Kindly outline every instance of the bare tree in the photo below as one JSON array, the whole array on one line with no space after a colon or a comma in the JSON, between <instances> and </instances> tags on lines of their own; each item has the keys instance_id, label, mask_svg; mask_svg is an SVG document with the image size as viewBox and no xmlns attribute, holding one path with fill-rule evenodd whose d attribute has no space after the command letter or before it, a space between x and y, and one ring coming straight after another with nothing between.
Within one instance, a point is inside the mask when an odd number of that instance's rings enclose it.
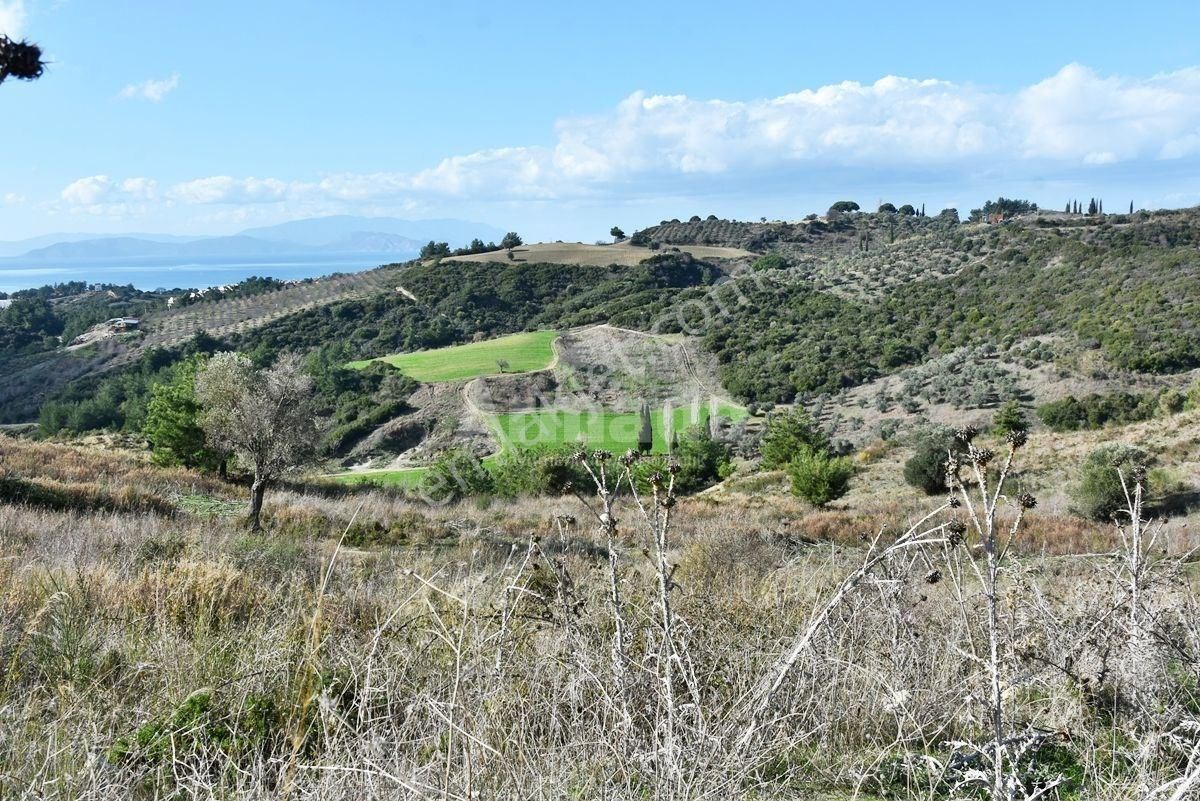
<instances>
[{"instance_id":1,"label":"bare tree","mask_svg":"<svg viewBox=\"0 0 1200 801\"><path fill-rule=\"evenodd\" d=\"M287 472L308 462L313 456L317 433L312 401L313 385L311 378L302 371L299 357L293 354L283 356L273 368L257 371L246 357L230 352L215 354L196 377L195 394L202 407L201 424L212 443L233 453L253 471L249 517L252 530L261 530L261 510L266 487Z\"/></svg>"}]
</instances>

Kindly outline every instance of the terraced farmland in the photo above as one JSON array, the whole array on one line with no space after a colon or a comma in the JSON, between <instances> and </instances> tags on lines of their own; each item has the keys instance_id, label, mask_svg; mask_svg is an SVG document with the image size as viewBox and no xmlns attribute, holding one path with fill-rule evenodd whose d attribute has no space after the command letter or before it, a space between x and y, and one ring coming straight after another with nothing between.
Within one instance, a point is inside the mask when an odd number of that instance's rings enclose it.
<instances>
[{"instance_id":1,"label":"terraced farmland","mask_svg":"<svg viewBox=\"0 0 1200 801\"><path fill-rule=\"evenodd\" d=\"M359 369L374 361L383 361L414 379L427 383L464 380L501 373L500 362L506 362L503 372L510 373L529 372L549 368L554 360L553 342L559 335L553 331L538 331L512 335L464 345L381 357L370 360L352 362L348 366Z\"/></svg>"},{"instance_id":2,"label":"terraced farmland","mask_svg":"<svg viewBox=\"0 0 1200 801\"><path fill-rule=\"evenodd\" d=\"M396 268L381 268L365 272L336 276L306 283L288 285L277 290L256 295L211 303L200 303L182 308L155 313L143 321L143 330L147 333L142 342L144 347L172 347L184 343L199 330L218 336L241 333L255 329L279 318L318 306L397 290L403 271Z\"/></svg>"}]
</instances>

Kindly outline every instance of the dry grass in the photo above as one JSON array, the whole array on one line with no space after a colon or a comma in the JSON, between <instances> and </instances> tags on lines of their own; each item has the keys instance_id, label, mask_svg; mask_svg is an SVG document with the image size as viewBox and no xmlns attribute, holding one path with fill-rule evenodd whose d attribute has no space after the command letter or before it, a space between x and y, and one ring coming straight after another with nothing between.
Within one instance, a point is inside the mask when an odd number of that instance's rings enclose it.
<instances>
[{"instance_id":1,"label":"dry grass","mask_svg":"<svg viewBox=\"0 0 1200 801\"><path fill-rule=\"evenodd\" d=\"M578 499L530 499L503 506L425 509L380 492L333 498L291 490L268 496L268 535L250 538L235 515L64 509L0 503L0 797L447 798L941 798L947 780L923 754L945 763L954 740L977 741L982 729L972 696L983 689L971 655L983 625L979 608L961 604L950 582L928 578L944 557L936 548L889 557L834 610L770 702L767 726L751 750L731 763L725 735L758 681L864 557L857 534L906 525L915 512L900 502L863 512L810 512L796 501L742 498L681 500L663 562L655 561L655 540L628 501L617 501L616 567L628 637L624 684L611 681L613 624L605 544ZM1127 799L1189 767L1187 741L1151 740L1196 717L1197 602L1190 583L1166 564L1149 598L1161 643L1129 652L1110 621L1121 602L1103 560L1030 557L1015 562L1004 583L1014 676L1009 715L1020 725L1057 733L1039 753L1047 772L1071 772L1088 798ZM94 481L115 495L127 481L175 497L188 491L235 502L242 494L185 471L163 471L111 454L0 439L6 470L26 481ZM664 586L674 607L675 711L671 757L663 750L662 630L656 608ZM1065 537L1103 539L1103 532L1074 533L1060 519L1032 516L1032 542L1040 525ZM373 547L334 547L365 532L381 538ZM1128 710L1148 696L1158 711L1148 719ZM671 586L657 582L661 569L671 570Z\"/></svg>"}]
</instances>

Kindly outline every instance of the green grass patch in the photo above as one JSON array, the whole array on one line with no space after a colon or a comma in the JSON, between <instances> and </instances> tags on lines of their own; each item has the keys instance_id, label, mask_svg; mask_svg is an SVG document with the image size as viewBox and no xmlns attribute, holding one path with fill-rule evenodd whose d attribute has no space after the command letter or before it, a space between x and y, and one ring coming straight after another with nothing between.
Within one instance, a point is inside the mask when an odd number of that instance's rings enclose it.
<instances>
[{"instance_id":1,"label":"green grass patch","mask_svg":"<svg viewBox=\"0 0 1200 801\"><path fill-rule=\"evenodd\" d=\"M355 485L356 484L374 483L383 486L404 489L415 489L419 487L427 468L423 467L414 467L395 470L372 470L347 473L329 476L334 480L340 483ZM498 457L496 454L483 458L483 464L485 468L492 469Z\"/></svg>"},{"instance_id":2,"label":"green grass patch","mask_svg":"<svg viewBox=\"0 0 1200 801\"><path fill-rule=\"evenodd\" d=\"M412 378L425 383L456 381L500 373L499 360L507 362L505 373L523 373L547 368L553 360L554 354L552 343L559 335L553 331L538 331L512 335L475 343L432 350L390 355L371 360L351 362L348 367L359 370L374 361L381 361L394 367Z\"/></svg>"},{"instance_id":3,"label":"green grass patch","mask_svg":"<svg viewBox=\"0 0 1200 801\"><path fill-rule=\"evenodd\" d=\"M589 448L620 452L637 446L641 422L639 414L617 412L548 410L495 415L492 419L503 447L519 449L539 445L555 445L565 443L586 443ZM706 423L711 413L706 403L697 410L688 407L674 409L672 413L672 431L680 434L693 425ZM659 409L651 412L654 437L653 451L664 454L668 448L667 432L663 422L663 411ZM746 417L746 411L742 407L722 402L717 411L718 415L736 420Z\"/></svg>"},{"instance_id":4,"label":"green grass patch","mask_svg":"<svg viewBox=\"0 0 1200 801\"><path fill-rule=\"evenodd\" d=\"M385 471L361 471L337 475L332 477L336 482L353 485L371 483L389 487L395 487L403 489L413 489L419 486L421 479L425 472L425 468L410 468L406 469Z\"/></svg>"}]
</instances>

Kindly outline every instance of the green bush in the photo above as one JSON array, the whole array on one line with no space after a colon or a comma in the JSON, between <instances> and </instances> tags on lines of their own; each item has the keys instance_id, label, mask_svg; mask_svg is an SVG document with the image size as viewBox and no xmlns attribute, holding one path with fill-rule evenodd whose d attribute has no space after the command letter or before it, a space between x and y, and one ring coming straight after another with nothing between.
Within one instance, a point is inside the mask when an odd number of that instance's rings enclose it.
<instances>
[{"instance_id":1,"label":"green bush","mask_svg":"<svg viewBox=\"0 0 1200 801\"><path fill-rule=\"evenodd\" d=\"M803 498L818 507L823 507L830 502L843 496L855 471L852 463L847 457L832 457L825 453L805 446L786 467L791 480L793 494Z\"/></svg>"},{"instance_id":2,"label":"green bush","mask_svg":"<svg viewBox=\"0 0 1200 801\"><path fill-rule=\"evenodd\" d=\"M461 448L446 450L425 472L419 486L420 493L431 501L439 503L448 503L466 497L492 494L494 490L494 483L491 475L483 465L482 460L468 450Z\"/></svg>"},{"instance_id":3,"label":"green bush","mask_svg":"<svg viewBox=\"0 0 1200 801\"><path fill-rule=\"evenodd\" d=\"M752 266L752 270L756 271L787 269L790 265L789 260L783 256L777 253L772 253L761 257L754 262Z\"/></svg>"},{"instance_id":4,"label":"green bush","mask_svg":"<svg viewBox=\"0 0 1200 801\"><path fill-rule=\"evenodd\" d=\"M1131 475L1135 468L1145 468L1149 456L1142 449L1122 443L1108 443L1093 450L1084 460L1080 468L1080 479L1074 489L1072 498L1076 511L1087 518L1099 521L1110 521L1114 515L1127 506L1127 499L1121 476L1125 477L1125 484L1132 490L1133 480Z\"/></svg>"},{"instance_id":5,"label":"green bush","mask_svg":"<svg viewBox=\"0 0 1200 801\"><path fill-rule=\"evenodd\" d=\"M690 428L680 437L673 454L681 467L675 481L676 490L683 493L693 492L707 487L731 475L732 469L729 447L723 443L714 441L707 426L703 425Z\"/></svg>"},{"instance_id":6,"label":"green bush","mask_svg":"<svg viewBox=\"0 0 1200 801\"><path fill-rule=\"evenodd\" d=\"M1125 424L1152 419L1159 410L1159 396L1154 393L1138 394L1119 392L1101 395L1093 394L1080 399L1071 396L1039 406L1036 414L1048 427L1057 432L1091 429L1097 429L1109 424Z\"/></svg>"},{"instance_id":7,"label":"green bush","mask_svg":"<svg viewBox=\"0 0 1200 801\"><path fill-rule=\"evenodd\" d=\"M507 451L490 468L495 494L502 497L511 498L562 493L569 484L585 490L593 484L585 469L570 457L577 448L568 445L556 446L543 446Z\"/></svg>"},{"instance_id":8,"label":"green bush","mask_svg":"<svg viewBox=\"0 0 1200 801\"><path fill-rule=\"evenodd\" d=\"M829 442L827 436L817 428L812 416L802 407L797 406L786 414L773 414L768 418L760 445L763 469L783 469L799 454L803 451L825 452L829 450Z\"/></svg>"},{"instance_id":9,"label":"green bush","mask_svg":"<svg viewBox=\"0 0 1200 801\"><path fill-rule=\"evenodd\" d=\"M960 452L964 450L962 443L955 438L952 430L941 426L927 431L920 435L915 452L905 463L903 473L906 482L930 495L934 495L947 491L946 474L948 458L951 452Z\"/></svg>"},{"instance_id":10,"label":"green bush","mask_svg":"<svg viewBox=\"0 0 1200 801\"><path fill-rule=\"evenodd\" d=\"M996 432L1002 435L1019 431L1027 431L1029 427L1029 421L1019 403L1014 399L1006 402L997 412L993 420L993 427Z\"/></svg>"}]
</instances>

